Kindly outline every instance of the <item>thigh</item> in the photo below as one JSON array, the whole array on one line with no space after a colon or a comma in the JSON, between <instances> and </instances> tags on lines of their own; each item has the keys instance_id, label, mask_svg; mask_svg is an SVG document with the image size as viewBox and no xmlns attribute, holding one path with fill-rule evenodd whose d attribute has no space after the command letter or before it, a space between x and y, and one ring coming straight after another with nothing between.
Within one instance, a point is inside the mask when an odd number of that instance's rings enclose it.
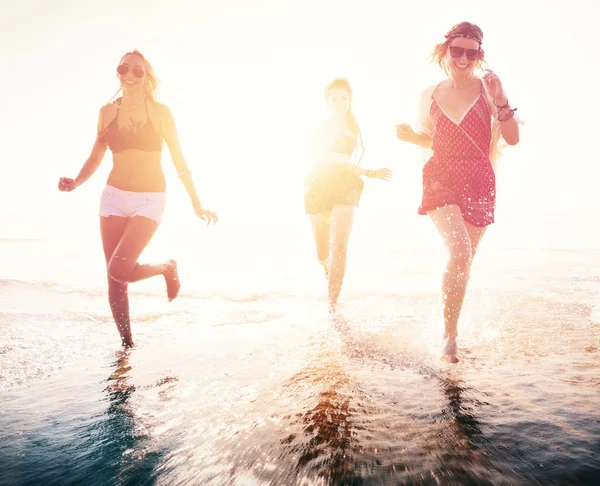
<instances>
[{"instance_id":1,"label":"thigh","mask_svg":"<svg viewBox=\"0 0 600 486\"><path fill-rule=\"evenodd\" d=\"M124 234L129 221L128 218L116 216L100 216L100 226L103 248L107 265Z\"/></svg>"},{"instance_id":2,"label":"thigh","mask_svg":"<svg viewBox=\"0 0 600 486\"><path fill-rule=\"evenodd\" d=\"M310 215L310 221L312 229L314 234L317 238L321 237L325 233L329 233L330 223L329 216L331 214L327 213L318 214Z\"/></svg>"},{"instance_id":3,"label":"thigh","mask_svg":"<svg viewBox=\"0 0 600 486\"><path fill-rule=\"evenodd\" d=\"M481 227L473 225L465 221L465 224L470 241L472 250L472 255L474 256L488 226Z\"/></svg>"},{"instance_id":4,"label":"thigh","mask_svg":"<svg viewBox=\"0 0 600 486\"><path fill-rule=\"evenodd\" d=\"M332 208L330 217L331 233L331 239L332 243L343 244L347 244L350 235L352 230L353 224L355 207L348 205L336 205Z\"/></svg>"},{"instance_id":5,"label":"thigh","mask_svg":"<svg viewBox=\"0 0 600 486\"><path fill-rule=\"evenodd\" d=\"M136 262L145 248L152 238L158 228L158 224L153 220L149 218L141 216L137 216L130 219L127 224L121 238L112 254L112 258L118 258L126 261L130 263Z\"/></svg>"},{"instance_id":6,"label":"thigh","mask_svg":"<svg viewBox=\"0 0 600 486\"><path fill-rule=\"evenodd\" d=\"M463 219L461 209L456 205L448 205L436 209L427 211L442 238L448 250L452 254L467 254L471 257L472 248L470 238L465 221Z\"/></svg>"},{"instance_id":7,"label":"thigh","mask_svg":"<svg viewBox=\"0 0 600 486\"><path fill-rule=\"evenodd\" d=\"M150 195L145 195L141 197L137 198L138 207L131 212L131 216L142 216L154 220L157 224L161 223L164 212L166 208L166 193L162 192L158 192Z\"/></svg>"}]
</instances>

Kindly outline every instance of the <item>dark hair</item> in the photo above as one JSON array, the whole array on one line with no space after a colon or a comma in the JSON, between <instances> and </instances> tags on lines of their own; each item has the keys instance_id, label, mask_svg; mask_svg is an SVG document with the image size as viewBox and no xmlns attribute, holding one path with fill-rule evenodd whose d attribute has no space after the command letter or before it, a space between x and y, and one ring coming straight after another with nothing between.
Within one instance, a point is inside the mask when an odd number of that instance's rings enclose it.
<instances>
[{"instance_id":1,"label":"dark hair","mask_svg":"<svg viewBox=\"0 0 600 486\"><path fill-rule=\"evenodd\" d=\"M350 106L345 116L345 121L347 128L358 138L363 154L365 150L363 143L361 131L351 106L353 96L353 92L349 82L346 78L335 78L325 89L325 98L329 97L329 91L335 89L342 89L347 91L350 102ZM360 163L361 154L357 164Z\"/></svg>"},{"instance_id":2,"label":"dark hair","mask_svg":"<svg viewBox=\"0 0 600 486\"><path fill-rule=\"evenodd\" d=\"M479 55L475 65L479 69L484 61L484 52L481 48L483 37L483 33L480 27L474 24L467 22L461 22L461 23L454 25L445 35L446 40L442 43L436 45L432 54L432 61L438 63L447 73L447 68L443 62L449 46L453 39L459 37L463 37L477 41L479 45Z\"/></svg>"}]
</instances>

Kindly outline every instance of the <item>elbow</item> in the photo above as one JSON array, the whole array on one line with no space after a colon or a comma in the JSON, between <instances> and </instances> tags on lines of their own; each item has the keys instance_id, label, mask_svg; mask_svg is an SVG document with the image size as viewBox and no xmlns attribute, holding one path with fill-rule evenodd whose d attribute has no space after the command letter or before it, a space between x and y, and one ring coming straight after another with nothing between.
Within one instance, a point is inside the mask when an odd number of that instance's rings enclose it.
<instances>
[{"instance_id":1,"label":"elbow","mask_svg":"<svg viewBox=\"0 0 600 486\"><path fill-rule=\"evenodd\" d=\"M427 149L432 147L432 139L430 135L426 133L420 132L412 141L413 143L419 147Z\"/></svg>"},{"instance_id":2,"label":"elbow","mask_svg":"<svg viewBox=\"0 0 600 486\"><path fill-rule=\"evenodd\" d=\"M85 165L89 168L94 171L99 167L103 159L104 154L92 153L88 158Z\"/></svg>"},{"instance_id":3,"label":"elbow","mask_svg":"<svg viewBox=\"0 0 600 486\"><path fill-rule=\"evenodd\" d=\"M519 134L516 134L513 136L505 138L506 143L511 146L514 146L518 144L520 140Z\"/></svg>"},{"instance_id":4,"label":"elbow","mask_svg":"<svg viewBox=\"0 0 600 486\"><path fill-rule=\"evenodd\" d=\"M93 155L89 157L87 161L87 164L94 169L94 170L98 168L100 164L102 159L95 155Z\"/></svg>"},{"instance_id":5,"label":"elbow","mask_svg":"<svg viewBox=\"0 0 600 486\"><path fill-rule=\"evenodd\" d=\"M433 140L431 135L427 134L423 134L423 142L421 146L425 148L426 149L431 149L433 145Z\"/></svg>"}]
</instances>

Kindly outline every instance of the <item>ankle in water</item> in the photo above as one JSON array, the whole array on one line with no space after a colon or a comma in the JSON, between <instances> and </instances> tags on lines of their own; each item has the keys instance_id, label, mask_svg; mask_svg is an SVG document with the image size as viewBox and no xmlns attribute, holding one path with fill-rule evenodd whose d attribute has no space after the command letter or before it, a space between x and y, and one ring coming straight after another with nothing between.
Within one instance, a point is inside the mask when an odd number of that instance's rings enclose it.
<instances>
[{"instance_id":1,"label":"ankle in water","mask_svg":"<svg viewBox=\"0 0 600 486\"><path fill-rule=\"evenodd\" d=\"M459 359L457 355L458 350L457 352L456 334L449 334L444 336L442 347L442 353L440 359L443 361L450 363L458 363Z\"/></svg>"}]
</instances>

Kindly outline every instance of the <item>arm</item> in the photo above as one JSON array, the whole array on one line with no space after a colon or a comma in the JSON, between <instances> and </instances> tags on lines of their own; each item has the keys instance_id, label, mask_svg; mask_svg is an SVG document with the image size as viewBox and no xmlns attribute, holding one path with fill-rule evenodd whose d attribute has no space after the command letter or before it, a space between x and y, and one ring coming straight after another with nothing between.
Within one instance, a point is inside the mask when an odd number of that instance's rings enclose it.
<instances>
[{"instance_id":1,"label":"arm","mask_svg":"<svg viewBox=\"0 0 600 486\"><path fill-rule=\"evenodd\" d=\"M369 170L358 166L354 166L354 170L357 175L361 176L365 176L370 178L374 177L374 172L376 171Z\"/></svg>"},{"instance_id":2,"label":"arm","mask_svg":"<svg viewBox=\"0 0 600 486\"><path fill-rule=\"evenodd\" d=\"M216 213L203 209L194 185L189 167L183 155L175 123L174 118L169 108L164 105L158 105L159 109L159 116L161 117L163 130L163 136L168 146L172 160L179 176L189 196L196 214L209 225L218 221Z\"/></svg>"},{"instance_id":3,"label":"arm","mask_svg":"<svg viewBox=\"0 0 600 486\"><path fill-rule=\"evenodd\" d=\"M505 94L501 94L503 95L497 99L493 99L494 108L496 111L496 118L500 124L500 129L502 137L508 145L516 146L520 139L519 132L519 125L509 104L509 102Z\"/></svg>"},{"instance_id":4,"label":"arm","mask_svg":"<svg viewBox=\"0 0 600 486\"><path fill-rule=\"evenodd\" d=\"M175 168L194 207L201 208L201 204L194 185L189 167L184 157L176 127L174 118L169 108L164 105L159 105L162 122L164 129L164 138L166 142Z\"/></svg>"},{"instance_id":5,"label":"arm","mask_svg":"<svg viewBox=\"0 0 600 486\"><path fill-rule=\"evenodd\" d=\"M103 143L97 139L93 147L90 155L82 167L75 180L76 188L86 181L96 172L102 161L107 148Z\"/></svg>"},{"instance_id":6,"label":"arm","mask_svg":"<svg viewBox=\"0 0 600 486\"><path fill-rule=\"evenodd\" d=\"M377 170L372 170L364 168L358 166L354 166L354 170L357 175L380 180L384 180L389 181L392 175L392 171L387 168L381 168Z\"/></svg>"},{"instance_id":7,"label":"arm","mask_svg":"<svg viewBox=\"0 0 600 486\"><path fill-rule=\"evenodd\" d=\"M424 132L418 133L415 132L410 125L406 124L396 125L396 130L397 138L402 141L406 141L414 144L423 148L428 149L432 147L432 139L429 134Z\"/></svg>"},{"instance_id":8,"label":"arm","mask_svg":"<svg viewBox=\"0 0 600 486\"><path fill-rule=\"evenodd\" d=\"M503 89L502 84L498 76L492 70L487 70L482 78L485 89L488 95L488 104L492 113L495 113L494 117L500 124L501 135L508 145L516 145L519 141L519 126L517 121L514 116L514 110L510 107L508 99Z\"/></svg>"},{"instance_id":9,"label":"arm","mask_svg":"<svg viewBox=\"0 0 600 486\"><path fill-rule=\"evenodd\" d=\"M100 110L98 124L98 133L90 155L81 168L79 173L75 179L66 178L64 177L59 180L59 190L68 192L73 190L85 182L96 172L102 161L107 149L106 145L100 141L100 134L103 130L104 124L103 122L105 106Z\"/></svg>"},{"instance_id":10,"label":"arm","mask_svg":"<svg viewBox=\"0 0 600 486\"><path fill-rule=\"evenodd\" d=\"M434 87L429 87L421 93L417 110L417 118L416 122L417 128L416 132L411 126L407 124L396 125L396 133L399 140L409 142L426 149L432 148L432 138L431 134L432 128L430 116L429 112L431 99Z\"/></svg>"}]
</instances>

